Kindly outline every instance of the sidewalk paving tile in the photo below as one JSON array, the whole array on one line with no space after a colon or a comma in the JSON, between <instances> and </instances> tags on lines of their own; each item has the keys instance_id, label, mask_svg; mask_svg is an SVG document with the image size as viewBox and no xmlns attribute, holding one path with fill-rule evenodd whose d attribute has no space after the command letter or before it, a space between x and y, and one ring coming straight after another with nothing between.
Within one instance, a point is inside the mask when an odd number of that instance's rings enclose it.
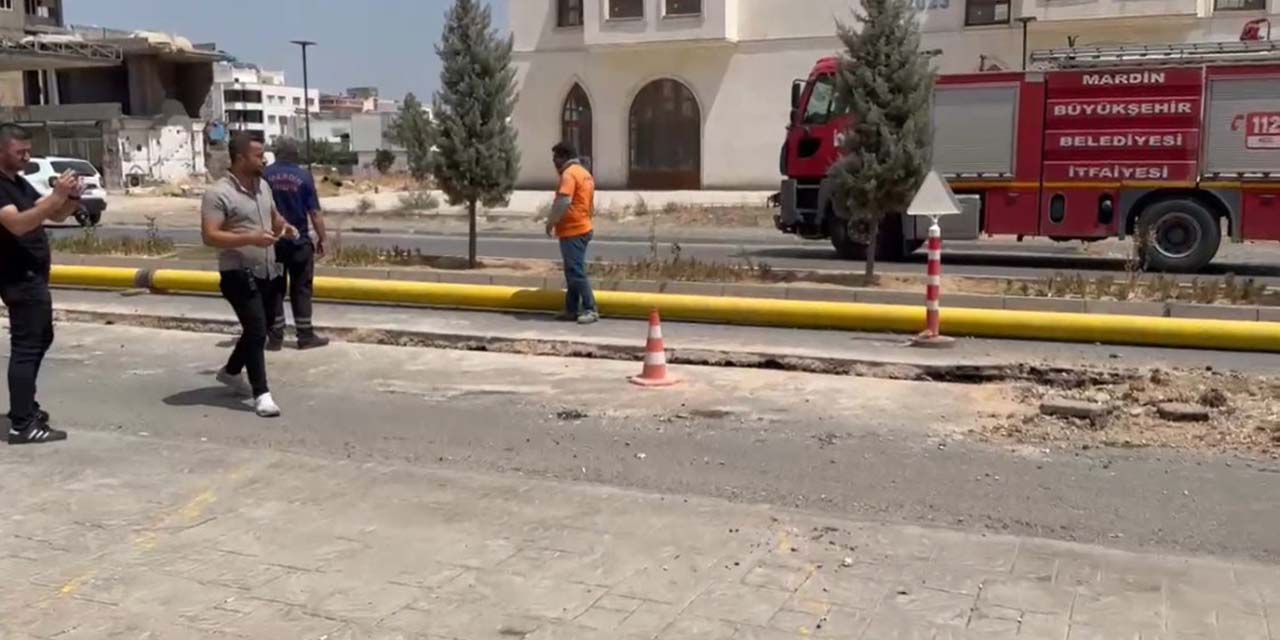
<instances>
[{"instance_id":1,"label":"sidewalk paving tile","mask_svg":"<svg viewBox=\"0 0 1280 640\"><path fill-rule=\"evenodd\" d=\"M598 487L403 467L338 463L274 452L228 450L112 435L82 434L54 458L23 452L0 458L0 474L50 477L53 487L101 487L96 500L77 500L74 511L42 489L0 504L0 520L20 534L0 549L0 637L8 638L269 638L347 640L671 639L1000 640L1147 639L1276 640L1280 572L1273 567L1123 552L1083 545L893 525L843 522L836 518L693 498L674 500Z\"/></svg>"},{"instance_id":2,"label":"sidewalk paving tile","mask_svg":"<svg viewBox=\"0 0 1280 640\"><path fill-rule=\"evenodd\" d=\"M692 602L685 611L694 615L763 627L781 608L790 595L787 591L730 583L718 583L712 585Z\"/></svg>"},{"instance_id":3,"label":"sidewalk paving tile","mask_svg":"<svg viewBox=\"0 0 1280 640\"><path fill-rule=\"evenodd\" d=\"M652 602L644 602L629 616L622 623L618 629L618 633L629 634L652 638L672 624L679 614L681 609L671 604Z\"/></svg>"},{"instance_id":4,"label":"sidewalk paving tile","mask_svg":"<svg viewBox=\"0 0 1280 640\"><path fill-rule=\"evenodd\" d=\"M737 630L737 626L729 622L716 619L700 617L696 615L683 614L657 636L657 640L732 640Z\"/></svg>"},{"instance_id":5,"label":"sidewalk paving tile","mask_svg":"<svg viewBox=\"0 0 1280 640\"><path fill-rule=\"evenodd\" d=\"M991 605L1044 614L1069 614L1076 598L1076 590L1039 581L1014 578L1005 578L984 582L978 601L980 605Z\"/></svg>"}]
</instances>

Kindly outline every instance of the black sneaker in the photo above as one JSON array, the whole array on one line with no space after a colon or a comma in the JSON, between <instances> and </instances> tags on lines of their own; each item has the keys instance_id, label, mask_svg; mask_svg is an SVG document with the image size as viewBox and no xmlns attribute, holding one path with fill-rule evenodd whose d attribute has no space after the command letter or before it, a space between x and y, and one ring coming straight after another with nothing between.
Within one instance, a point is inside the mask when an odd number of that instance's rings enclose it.
<instances>
[{"instance_id":1,"label":"black sneaker","mask_svg":"<svg viewBox=\"0 0 1280 640\"><path fill-rule=\"evenodd\" d=\"M30 420L22 431L11 427L8 436L8 445L43 444L67 440L68 434L64 431L57 430L38 420Z\"/></svg>"},{"instance_id":2,"label":"black sneaker","mask_svg":"<svg viewBox=\"0 0 1280 640\"><path fill-rule=\"evenodd\" d=\"M306 350L324 347L330 344L330 338L317 335L299 336L297 343L298 350Z\"/></svg>"},{"instance_id":3,"label":"black sneaker","mask_svg":"<svg viewBox=\"0 0 1280 640\"><path fill-rule=\"evenodd\" d=\"M266 351L277 352L283 350L283 338L269 337L265 347Z\"/></svg>"},{"instance_id":4,"label":"black sneaker","mask_svg":"<svg viewBox=\"0 0 1280 640\"><path fill-rule=\"evenodd\" d=\"M47 424L51 423L51 415L37 404L35 412L35 417L36 421ZM6 415L12 424L13 421L12 414Z\"/></svg>"}]
</instances>

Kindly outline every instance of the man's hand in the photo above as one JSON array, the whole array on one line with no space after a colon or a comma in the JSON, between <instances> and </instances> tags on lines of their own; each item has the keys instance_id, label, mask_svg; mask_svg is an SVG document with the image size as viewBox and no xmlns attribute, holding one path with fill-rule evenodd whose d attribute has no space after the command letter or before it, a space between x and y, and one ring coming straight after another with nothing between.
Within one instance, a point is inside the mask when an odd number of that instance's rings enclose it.
<instances>
[{"instance_id":1,"label":"man's hand","mask_svg":"<svg viewBox=\"0 0 1280 640\"><path fill-rule=\"evenodd\" d=\"M323 258L326 254L326 245L325 240L323 238L316 240L315 249L315 255L319 258Z\"/></svg>"},{"instance_id":2,"label":"man's hand","mask_svg":"<svg viewBox=\"0 0 1280 640\"><path fill-rule=\"evenodd\" d=\"M549 222L545 224L545 233L549 238L554 236L555 226L553 223Z\"/></svg>"},{"instance_id":3,"label":"man's hand","mask_svg":"<svg viewBox=\"0 0 1280 640\"><path fill-rule=\"evenodd\" d=\"M296 240L300 238L300 233L297 228L290 224L286 223L283 228L281 234L285 238L291 240Z\"/></svg>"},{"instance_id":4,"label":"man's hand","mask_svg":"<svg viewBox=\"0 0 1280 640\"><path fill-rule=\"evenodd\" d=\"M61 197L70 199L78 196L82 190L81 177L72 171L68 170L60 175L54 182L53 187L54 193Z\"/></svg>"},{"instance_id":5,"label":"man's hand","mask_svg":"<svg viewBox=\"0 0 1280 640\"><path fill-rule=\"evenodd\" d=\"M256 247L265 248L273 246L277 242L278 237L269 231L263 230L249 233L251 245Z\"/></svg>"}]
</instances>

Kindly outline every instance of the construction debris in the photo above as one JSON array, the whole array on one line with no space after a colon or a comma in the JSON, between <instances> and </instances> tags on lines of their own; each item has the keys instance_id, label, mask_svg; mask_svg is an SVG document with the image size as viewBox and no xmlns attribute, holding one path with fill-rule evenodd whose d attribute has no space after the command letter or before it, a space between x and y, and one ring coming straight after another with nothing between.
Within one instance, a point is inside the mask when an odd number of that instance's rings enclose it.
<instances>
[{"instance_id":1,"label":"construction debris","mask_svg":"<svg viewBox=\"0 0 1280 640\"><path fill-rule=\"evenodd\" d=\"M1160 418L1175 422L1208 422L1211 416L1208 408L1187 403L1162 403L1157 406L1157 412Z\"/></svg>"}]
</instances>

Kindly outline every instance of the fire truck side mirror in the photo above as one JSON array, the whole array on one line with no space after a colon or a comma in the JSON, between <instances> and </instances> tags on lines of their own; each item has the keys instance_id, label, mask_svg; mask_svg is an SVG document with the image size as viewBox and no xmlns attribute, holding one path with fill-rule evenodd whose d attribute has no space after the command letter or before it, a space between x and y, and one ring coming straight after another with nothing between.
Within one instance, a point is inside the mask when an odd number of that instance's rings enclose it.
<instances>
[{"instance_id":1,"label":"fire truck side mirror","mask_svg":"<svg viewBox=\"0 0 1280 640\"><path fill-rule=\"evenodd\" d=\"M805 81L799 80L794 80L791 89L790 106L793 111L798 110L800 106L803 93L805 86Z\"/></svg>"}]
</instances>

